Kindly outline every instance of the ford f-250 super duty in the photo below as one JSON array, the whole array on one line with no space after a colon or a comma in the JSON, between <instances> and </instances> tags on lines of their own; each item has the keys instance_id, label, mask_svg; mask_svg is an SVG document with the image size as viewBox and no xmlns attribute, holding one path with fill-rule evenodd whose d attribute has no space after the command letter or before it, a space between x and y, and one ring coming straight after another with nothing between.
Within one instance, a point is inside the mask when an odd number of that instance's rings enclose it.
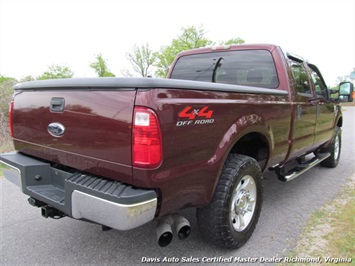
<instances>
[{"instance_id":1,"label":"ford f-250 super duty","mask_svg":"<svg viewBox=\"0 0 355 266\"><path fill-rule=\"evenodd\" d=\"M238 248L249 239L257 223L261 209L263 192L262 171L274 170L281 181L289 181L319 163L324 166L334 167L338 164L341 148L341 129L343 121L339 100L352 101L353 85L347 82L340 84L339 91L329 90L316 66L274 45L237 45L192 50L178 54L171 68L168 79L138 78L97 78L36 81L19 84L14 87L14 96L10 106L10 128L16 152L1 154L0 161L17 171L6 171L5 176L21 187L31 205L40 207L43 217L61 218L66 216L99 224L106 229L130 230L156 219L159 244L164 247L169 244L175 230L181 240L190 234L190 223L178 213L181 209L196 207L199 230L206 239L222 247ZM337 99L330 98L337 93Z\"/></svg>"}]
</instances>

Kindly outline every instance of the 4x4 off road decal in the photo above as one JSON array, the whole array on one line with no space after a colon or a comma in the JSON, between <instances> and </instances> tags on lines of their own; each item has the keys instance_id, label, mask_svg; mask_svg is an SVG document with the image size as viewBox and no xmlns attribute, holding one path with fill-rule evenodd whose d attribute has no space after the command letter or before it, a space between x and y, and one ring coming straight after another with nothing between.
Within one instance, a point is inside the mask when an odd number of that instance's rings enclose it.
<instances>
[{"instance_id":1,"label":"4x4 off road decal","mask_svg":"<svg viewBox=\"0 0 355 266\"><path fill-rule=\"evenodd\" d=\"M205 106L200 109L196 109L190 106L186 106L183 110L179 112L178 116L180 119L176 124L176 126L200 125L205 124L211 124L214 122L214 118L213 120L212 117L214 111L210 109L209 110L209 106Z\"/></svg>"}]
</instances>

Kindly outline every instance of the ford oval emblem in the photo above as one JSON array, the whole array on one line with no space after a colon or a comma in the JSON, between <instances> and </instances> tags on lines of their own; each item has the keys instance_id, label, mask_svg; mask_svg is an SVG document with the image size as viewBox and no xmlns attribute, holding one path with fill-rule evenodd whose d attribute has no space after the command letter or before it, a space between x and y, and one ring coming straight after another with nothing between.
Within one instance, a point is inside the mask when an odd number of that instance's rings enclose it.
<instances>
[{"instance_id":1,"label":"ford oval emblem","mask_svg":"<svg viewBox=\"0 0 355 266\"><path fill-rule=\"evenodd\" d=\"M52 123L48 125L47 129L50 135L54 136L55 137L60 137L64 134L65 130L65 128L62 124L58 123L54 122L56 123Z\"/></svg>"}]
</instances>

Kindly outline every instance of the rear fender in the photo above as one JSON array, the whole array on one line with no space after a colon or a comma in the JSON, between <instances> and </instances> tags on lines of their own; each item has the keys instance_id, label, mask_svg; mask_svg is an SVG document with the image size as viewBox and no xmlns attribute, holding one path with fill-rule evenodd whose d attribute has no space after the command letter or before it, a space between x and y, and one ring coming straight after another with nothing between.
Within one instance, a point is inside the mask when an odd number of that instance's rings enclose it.
<instances>
[{"instance_id":1,"label":"rear fender","mask_svg":"<svg viewBox=\"0 0 355 266\"><path fill-rule=\"evenodd\" d=\"M219 180L219 177L223 169L226 160L228 156L237 146L239 141L245 136L252 133L256 133L266 139L268 147L268 152L267 159L265 163L263 168L265 169L269 158L274 146L273 134L271 130L270 126L262 117L254 114L241 117L234 122L229 128L226 132L221 139L217 148L214 154L210 159L208 163L219 162L218 174L213 189L213 194L216 186Z\"/></svg>"}]
</instances>

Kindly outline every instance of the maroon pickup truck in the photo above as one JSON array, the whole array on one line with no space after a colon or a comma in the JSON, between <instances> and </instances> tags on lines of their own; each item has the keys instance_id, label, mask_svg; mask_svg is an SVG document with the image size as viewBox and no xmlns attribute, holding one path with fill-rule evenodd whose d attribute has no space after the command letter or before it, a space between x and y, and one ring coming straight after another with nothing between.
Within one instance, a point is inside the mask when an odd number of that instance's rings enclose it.
<instances>
[{"instance_id":1,"label":"maroon pickup truck","mask_svg":"<svg viewBox=\"0 0 355 266\"><path fill-rule=\"evenodd\" d=\"M342 115L338 101L352 101L353 85L347 82L340 84L339 90L329 90L316 66L274 45L235 45L191 50L179 54L172 65L168 79L138 78L100 78L36 81L19 84L14 87L14 96L10 106L10 129L16 151L0 155L0 161L14 169L5 171L6 178L19 185L31 205L39 207L43 216L53 218L70 217L99 224L105 229L130 230L156 219L159 246L168 246L175 232L181 240L190 234L190 223L178 213L181 209L197 207L197 221L200 232L207 240L222 247L238 248L248 240L255 228L261 211L263 190L262 173L267 170L274 170L280 180L288 182L317 164L334 168L340 159Z\"/></svg>"}]
</instances>

